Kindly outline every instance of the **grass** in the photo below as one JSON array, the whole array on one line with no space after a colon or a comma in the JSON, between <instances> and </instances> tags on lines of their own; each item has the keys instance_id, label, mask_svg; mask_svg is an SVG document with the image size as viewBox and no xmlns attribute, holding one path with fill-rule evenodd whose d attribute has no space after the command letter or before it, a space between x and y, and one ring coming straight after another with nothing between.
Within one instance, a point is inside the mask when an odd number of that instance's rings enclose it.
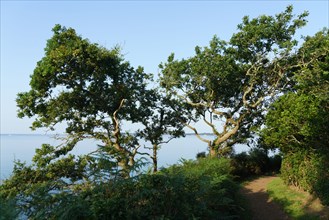
<instances>
[{"instance_id":1,"label":"grass","mask_svg":"<svg viewBox=\"0 0 329 220\"><path fill-rule=\"evenodd\" d=\"M283 180L280 178L278 178L269 183L267 187L267 191L270 198L282 205L283 208L288 215L294 219L301 220L310 220L325 219L329 219L329 208L321 205L320 201L312 196L306 192L290 187L284 184Z\"/></svg>"}]
</instances>

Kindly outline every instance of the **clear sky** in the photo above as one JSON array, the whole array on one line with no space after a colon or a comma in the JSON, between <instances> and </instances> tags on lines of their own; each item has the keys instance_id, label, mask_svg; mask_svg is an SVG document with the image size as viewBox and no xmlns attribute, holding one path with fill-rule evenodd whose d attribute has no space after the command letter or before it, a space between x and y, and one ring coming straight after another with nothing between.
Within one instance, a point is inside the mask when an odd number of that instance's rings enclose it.
<instances>
[{"instance_id":1,"label":"clear sky","mask_svg":"<svg viewBox=\"0 0 329 220\"><path fill-rule=\"evenodd\" d=\"M144 1L5 1L1 0L1 130L1 134L16 133L31 133L29 127L32 120L27 118L19 119L15 116L17 111L15 100L17 93L29 90L29 81L37 62L43 57L46 40L52 36L51 30L55 24L59 24L76 29L77 33L88 39L105 47L110 48L118 44L122 46L125 57L133 66L142 65L147 72L158 73L158 65L166 60L171 52L175 52L177 58L193 56L195 46L206 46L212 37L216 34L220 39L228 40L245 14L254 17L262 14L273 15L282 11L290 4L294 5L294 14L299 14L306 10L310 12L308 25L300 31L297 35L313 35L324 27L329 27L329 5L327 0L319 1L314 0L306 1L271 1L267 0L249 1ZM33 133L44 133L43 129Z\"/></svg>"}]
</instances>

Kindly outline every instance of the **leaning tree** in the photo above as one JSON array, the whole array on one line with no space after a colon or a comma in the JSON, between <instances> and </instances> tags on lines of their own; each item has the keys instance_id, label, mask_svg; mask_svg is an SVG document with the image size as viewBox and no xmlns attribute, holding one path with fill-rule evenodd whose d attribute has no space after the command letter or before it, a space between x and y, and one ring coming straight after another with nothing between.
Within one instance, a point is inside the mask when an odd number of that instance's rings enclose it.
<instances>
[{"instance_id":1,"label":"leaning tree","mask_svg":"<svg viewBox=\"0 0 329 220\"><path fill-rule=\"evenodd\" d=\"M209 46L204 48L196 47L194 56L187 59L175 60L173 53L165 64L160 64L161 72L161 85L187 105L193 116L189 122L184 122L186 126L193 130L197 137L208 144L210 156L225 155L231 152L233 143L242 142L251 137L253 129L261 124L266 108L273 98L282 91L289 79L291 70L294 66L292 57L297 41L293 39L297 29L307 24L305 18L309 13L305 12L297 16L292 14L293 6L288 6L285 11L274 16L261 16L252 20L246 16L238 27L238 32L234 34L228 42L219 39L215 36L211 41ZM201 136L196 128L191 122L200 120L209 126L215 136L215 140L210 140Z\"/></svg>"},{"instance_id":2,"label":"leaning tree","mask_svg":"<svg viewBox=\"0 0 329 220\"><path fill-rule=\"evenodd\" d=\"M17 103L19 110L18 117L34 117L32 129L44 127L45 128L54 129L58 123L66 125L66 132L68 139L68 144L44 149L44 154L53 155L52 162L61 155L65 155L73 149L80 140L91 138L101 142L97 151L99 158L105 158L113 160L120 168L121 173L124 177L128 177L131 169L135 166L135 158L138 152L139 145L134 134L122 131L122 121L139 122L149 113L146 106L149 93L147 89L147 83L151 76L145 73L141 67L134 69L129 63L124 60L118 48L109 50L87 40L76 34L75 30L57 25L53 28L54 36L48 40L45 50L45 55L38 63L31 77L30 91L18 94Z\"/></svg>"},{"instance_id":3,"label":"leaning tree","mask_svg":"<svg viewBox=\"0 0 329 220\"><path fill-rule=\"evenodd\" d=\"M136 69L123 59L118 48L109 50L91 42L76 34L74 29L56 25L53 29L54 35L48 40L45 50L45 55L37 64L31 78L29 91L17 94L18 117L30 117L34 119L31 128L35 129L40 128L55 129L58 124L66 127L65 136L62 143L56 147L45 143L37 149L30 165L16 161L11 177L3 181L0 187L0 199L7 201L31 219L48 218L62 219L63 215L73 214L74 218L81 216L90 216L89 212L80 207L90 207L93 202L90 198L91 193L102 193L103 185L110 194L108 187L115 183L124 184L135 180L122 181L122 177L128 179L133 171L139 168L142 155L149 155L154 162L155 172L157 165L157 152L159 145L165 141L163 135L167 134L171 138L183 135L181 123L173 118L179 114L168 107L172 105L179 105L161 94L155 89L150 89L148 84L152 78L152 74L146 74L141 66ZM71 150L76 149L78 142L87 139L97 140L98 146L96 150L83 155L74 155ZM134 133L124 130L123 123L136 123L144 127ZM152 143L153 156L142 150L141 138Z\"/></svg>"}]
</instances>

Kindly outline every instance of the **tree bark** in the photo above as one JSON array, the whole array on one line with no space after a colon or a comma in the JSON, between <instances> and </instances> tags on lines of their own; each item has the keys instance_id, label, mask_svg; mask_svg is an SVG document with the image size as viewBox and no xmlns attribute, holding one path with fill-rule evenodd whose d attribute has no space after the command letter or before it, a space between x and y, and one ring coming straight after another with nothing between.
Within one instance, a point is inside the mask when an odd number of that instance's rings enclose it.
<instances>
[{"instance_id":1,"label":"tree bark","mask_svg":"<svg viewBox=\"0 0 329 220\"><path fill-rule=\"evenodd\" d=\"M157 145L153 145L153 154L152 158L153 162L153 171L155 174L158 170L157 161L158 163L157 158L157 153L158 147Z\"/></svg>"},{"instance_id":2,"label":"tree bark","mask_svg":"<svg viewBox=\"0 0 329 220\"><path fill-rule=\"evenodd\" d=\"M210 146L209 149L209 156L212 158L217 157L218 153L217 155L217 151L214 146Z\"/></svg>"}]
</instances>

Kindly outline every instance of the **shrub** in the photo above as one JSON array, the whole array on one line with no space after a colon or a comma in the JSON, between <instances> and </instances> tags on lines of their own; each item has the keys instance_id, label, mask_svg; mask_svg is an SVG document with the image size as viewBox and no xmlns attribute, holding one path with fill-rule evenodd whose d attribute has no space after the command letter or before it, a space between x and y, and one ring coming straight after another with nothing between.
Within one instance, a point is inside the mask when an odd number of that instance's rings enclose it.
<instances>
[{"instance_id":1,"label":"shrub","mask_svg":"<svg viewBox=\"0 0 329 220\"><path fill-rule=\"evenodd\" d=\"M234 168L233 173L233 174L239 178L243 179L252 176L265 174L271 172L279 172L281 165L281 156L277 155L275 155L271 157L269 157L266 150L259 148L252 148L248 153L244 152L237 154L232 156L232 167Z\"/></svg>"},{"instance_id":2,"label":"shrub","mask_svg":"<svg viewBox=\"0 0 329 220\"><path fill-rule=\"evenodd\" d=\"M31 198L29 198L30 206L33 207L27 215L31 219L145 219L231 219L238 218L239 211L241 210L237 203L237 197L238 187L236 183L232 181L231 173L232 169L229 159L216 159L203 158L196 161L191 161L183 160L181 164L172 166L157 173L153 174L144 174L133 178L123 179L111 179L105 182L93 182L83 183L70 190L66 190L59 192L50 192L51 183L32 188Z\"/></svg>"},{"instance_id":3,"label":"shrub","mask_svg":"<svg viewBox=\"0 0 329 220\"><path fill-rule=\"evenodd\" d=\"M329 169L328 171L329 164L329 156L326 154L318 153L313 151L307 150L300 150L293 153L286 154L283 160L281 172L282 178L286 184L294 185L318 196L325 205L329 205Z\"/></svg>"},{"instance_id":4,"label":"shrub","mask_svg":"<svg viewBox=\"0 0 329 220\"><path fill-rule=\"evenodd\" d=\"M237 186L232 180L230 174L231 168L229 159L201 159L197 161L184 161L179 165L174 165L155 174L149 175L144 175L134 178L107 183L102 184L93 190L91 200L91 207L94 218L99 219L203 219L218 219L225 218L230 219L237 218L239 209L236 200Z\"/></svg>"},{"instance_id":5,"label":"shrub","mask_svg":"<svg viewBox=\"0 0 329 220\"><path fill-rule=\"evenodd\" d=\"M270 172L274 172L276 173L280 172L282 163L282 156L277 154L276 155L269 157L269 170Z\"/></svg>"}]
</instances>

